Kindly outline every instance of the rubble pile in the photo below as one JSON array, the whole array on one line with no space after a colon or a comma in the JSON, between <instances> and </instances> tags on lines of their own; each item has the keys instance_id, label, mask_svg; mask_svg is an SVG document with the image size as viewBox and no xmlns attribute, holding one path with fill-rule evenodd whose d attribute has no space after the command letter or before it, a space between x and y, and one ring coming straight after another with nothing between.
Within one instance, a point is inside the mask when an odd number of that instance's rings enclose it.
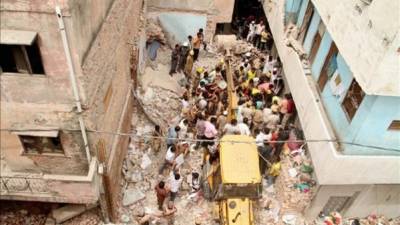
<instances>
[{"instance_id":1,"label":"rubble pile","mask_svg":"<svg viewBox=\"0 0 400 225\"><path fill-rule=\"evenodd\" d=\"M171 121L173 121L180 112L181 108L180 97L177 93L167 89L161 87L155 86L151 86L147 88L147 89L144 95L138 95L137 98L141 107L142 107L146 114L153 123L158 124L162 127L165 127L169 125Z\"/></svg>"},{"instance_id":2,"label":"rubble pile","mask_svg":"<svg viewBox=\"0 0 400 225\"><path fill-rule=\"evenodd\" d=\"M278 198L282 204L282 212L302 212L310 204L312 195L312 185L313 181L311 180L310 171L304 168L311 168L308 166L306 166L307 159L303 158L300 156L293 157L289 156L285 156L281 161L281 171L280 175L277 179L275 184L276 188L276 193Z\"/></svg>"},{"instance_id":3,"label":"rubble pile","mask_svg":"<svg viewBox=\"0 0 400 225\"><path fill-rule=\"evenodd\" d=\"M146 20L146 29L147 41L151 41L149 42L156 40L161 43L164 44L166 44L167 43L166 38L162 29L159 24L159 23L156 19L150 18Z\"/></svg>"},{"instance_id":4,"label":"rubble pile","mask_svg":"<svg viewBox=\"0 0 400 225\"><path fill-rule=\"evenodd\" d=\"M61 224L66 225L96 225L100 223L101 221L100 213L99 208L94 208L94 209L87 211L82 214L67 221Z\"/></svg>"},{"instance_id":5,"label":"rubble pile","mask_svg":"<svg viewBox=\"0 0 400 225\"><path fill-rule=\"evenodd\" d=\"M136 218L144 213L149 214L159 214L154 188L160 180L167 181L158 175L158 170L164 158L166 149L165 142L159 153L151 149L151 138L147 138L146 135L151 135L154 125L138 107L134 107L133 117L131 122L134 127L134 131L138 136L132 137L127 156L124 162L122 172L124 178L123 187L124 192L123 195L122 206L120 209L120 223L136 224ZM202 160L202 152L198 151L191 151L187 156L180 172L184 179L180 191L179 196L174 203L177 209L175 224L191 224L196 217L201 217L203 221L209 221L204 224L212 224L211 209L211 203L205 200L194 202L188 198L189 194L191 178L191 174L194 168L200 168Z\"/></svg>"},{"instance_id":6,"label":"rubble pile","mask_svg":"<svg viewBox=\"0 0 400 225\"><path fill-rule=\"evenodd\" d=\"M21 209L23 210L13 211L1 212L0 217L0 224L5 225L18 225L23 224L40 225L44 224L46 220L46 215L44 214L34 214L27 211L29 210Z\"/></svg>"}]
</instances>

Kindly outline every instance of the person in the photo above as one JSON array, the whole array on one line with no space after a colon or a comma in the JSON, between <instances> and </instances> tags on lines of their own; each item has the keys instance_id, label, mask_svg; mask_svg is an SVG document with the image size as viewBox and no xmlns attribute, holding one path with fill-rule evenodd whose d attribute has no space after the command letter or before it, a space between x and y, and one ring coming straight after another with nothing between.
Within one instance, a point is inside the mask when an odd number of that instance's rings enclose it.
<instances>
[{"instance_id":1,"label":"person","mask_svg":"<svg viewBox=\"0 0 400 225\"><path fill-rule=\"evenodd\" d=\"M171 171L171 174L169 179L170 191L170 201L174 201L176 197L181 186L183 180L181 176L178 172Z\"/></svg>"},{"instance_id":2,"label":"person","mask_svg":"<svg viewBox=\"0 0 400 225\"><path fill-rule=\"evenodd\" d=\"M178 135L181 128L178 126L174 127L169 128L167 138L166 144L167 142L167 148L171 147L171 146L176 144L178 140Z\"/></svg>"},{"instance_id":3,"label":"person","mask_svg":"<svg viewBox=\"0 0 400 225\"><path fill-rule=\"evenodd\" d=\"M282 117L281 124L284 127L286 127L289 120L290 120L294 113L295 109L295 104L292 98L291 94L286 94L284 99L281 102L280 112Z\"/></svg>"},{"instance_id":4,"label":"person","mask_svg":"<svg viewBox=\"0 0 400 225\"><path fill-rule=\"evenodd\" d=\"M197 119L195 127L196 135L196 139L200 140L204 139L205 123L205 121L203 115L200 113L197 114ZM202 141L197 141L195 147L193 148L198 149L199 147L202 143Z\"/></svg>"},{"instance_id":5,"label":"person","mask_svg":"<svg viewBox=\"0 0 400 225\"><path fill-rule=\"evenodd\" d=\"M258 25L257 23L255 30L255 34L253 42L253 45L258 48L259 48L261 36L262 31L266 30L265 29L265 26L263 21L261 19Z\"/></svg>"},{"instance_id":6,"label":"person","mask_svg":"<svg viewBox=\"0 0 400 225\"><path fill-rule=\"evenodd\" d=\"M162 215L162 217L166 219L167 223L167 225L173 225L175 220L174 218L177 211L177 208L174 206L173 201L169 201L166 208L165 206Z\"/></svg>"},{"instance_id":7,"label":"person","mask_svg":"<svg viewBox=\"0 0 400 225\"><path fill-rule=\"evenodd\" d=\"M267 140L264 140L264 141L261 146L259 146L257 147L259 154L259 162L260 174L263 176L265 172L269 162L268 161L271 155L273 149L272 147Z\"/></svg>"},{"instance_id":8,"label":"person","mask_svg":"<svg viewBox=\"0 0 400 225\"><path fill-rule=\"evenodd\" d=\"M199 34L200 32L201 43L202 41L204 51L207 51L207 44L204 39L205 39L204 32L202 28L200 28L198 32Z\"/></svg>"},{"instance_id":9,"label":"person","mask_svg":"<svg viewBox=\"0 0 400 225\"><path fill-rule=\"evenodd\" d=\"M247 72L247 79L248 81L253 80L256 76L256 69L257 68L253 67Z\"/></svg>"},{"instance_id":10,"label":"person","mask_svg":"<svg viewBox=\"0 0 400 225\"><path fill-rule=\"evenodd\" d=\"M175 151L176 153L176 149L175 145L171 145L167 150L164 161L162 165L159 170L159 174L161 175L167 166L173 166L175 161L176 156Z\"/></svg>"},{"instance_id":11,"label":"person","mask_svg":"<svg viewBox=\"0 0 400 225\"><path fill-rule=\"evenodd\" d=\"M260 128L263 123L263 114L262 110L259 109L261 108L256 108L254 112L253 117L252 123L253 123L252 129L253 133L256 128Z\"/></svg>"},{"instance_id":12,"label":"person","mask_svg":"<svg viewBox=\"0 0 400 225\"><path fill-rule=\"evenodd\" d=\"M177 70L176 72L178 64L180 52L180 48L179 44L176 44L174 49L173 50L171 54L171 66L169 74L171 76L177 72Z\"/></svg>"},{"instance_id":13,"label":"person","mask_svg":"<svg viewBox=\"0 0 400 225\"><path fill-rule=\"evenodd\" d=\"M179 53L180 53L179 57L178 72L182 72L184 70L187 58L187 56L190 50L189 51L189 46L188 42L184 42L181 46Z\"/></svg>"},{"instance_id":14,"label":"person","mask_svg":"<svg viewBox=\"0 0 400 225\"><path fill-rule=\"evenodd\" d=\"M229 123L226 124L223 130L223 134L229 135L240 134L240 128L239 128L237 123L238 123L236 119L232 119Z\"/></svg>"},{"instance_id":15,"label":"person","mask_svg":"<svg viewBox=\"0 0 400 225\"><path fill-rule=\"evenodd\" d=\"M249 42L252 43L255 35L256 28L255 21L251 21L251 23L249 25L249 29L248 34L246 39L248 43Z\"/></svg>"},{"instance_id":16,"label":"person","mask_svg":"<svg viewBox=\"0 0 400 225\"><path fill-rule=\"evenodd\" d=\"M192 180L190 185L191 189L191 193L195 193L199 192L201 187L200 174L196 172L193 172L192 175Z\"/></svg>"},{"instance_id":17,"label":"person","mask_svg":"<svg viewBox=\"0 0 400 225\"><path fill-rule=\"evenodd\" d=\"M256 129L255 132L257 134L256 137L256 145L259 147L263 146L263 145L265 141L269 141L271 140L271 136L270 131L269 129L265 127L264 129Z\"/></svg>"},{"instance_id":18,"label":"person","mask_svg":"<svg viewBox=\"0 0 400 225\"><path fill-rule=\"evenodd\" d=\"M185 139L187 137L188 125L188 121L185 117L184 119L182 119L179 123L180 130L178 136L179 139Z\"/></svg>"},{"instance_id":19,"label":"person","mask_svg":"<svg viewBox=\"0 0 400 225\"><path fill-rule=\"evenodd\" d=\"M275 158L274 162L269 169L268 174L268 184L270 185L274 183L276 178L280 175L281 165L280 158L278 154Z\"/></svg>"},{"instance_id":20,"label":"person","mask_svg":"<svg viewBox=\"0 0 400 225\"><path fill-rule=\"evenodd\" d=\"M163 205L166 198L168 197L169 191L165 186L165 182L164 181L160 181L155 187L155 190L157 199L158 209L161 210L163 209Z\"/></svg>"},{"instance_id":21,"label":"person","mask_svg":"<svg viewBox=\"0 0 400 225\"><path fill-rule=\"evenodd\" d=\"M152 134L153 138L152 137L151 148L155 153L156 154L158 153L161 147L161 145L162 139L161 141L162 133L159 125L155 125L154 130Z\"/></svg>"},{"instance_id":22,"label":"person","mask_svg":"<svg viewBox=\"0 0 400 225\"><path fill-rule=\"evenodd\" d=\"M265 123L267 128L271 129L275 129L279 123L280 119L278 114L276 110L273 110L271 115L269 115L266 119Z\"/></svg>"},{"instance_id":23,"label":"person","mask_svg":"<svg viewBox=\"0 0 400 225\"><path fill-rule=\"evenodd\" d=\"M217 121L218 120L214 117L211 117L210 121L205 121L205 126L204 135L205 139L210 140L216 139L218 132L215 126ZM205 143L207 147L207 145L210 143Z\"/></svg>"},{"instance_id":24,"label":"person","mask_svg":"<svg viewBox=\"0 0 400 225\"><path fill-rule=\"evenodd\" d=\"M242 135L245 135L250 136L251 134L248 124L248 118L243 118L243 122L242 122L237 125L240 131L241 136Z\"/></svg>"},{"instance_id":25,"label":"person","mask_svg":"<svg viewBox=\"0 0 400 225\"><path fill-rule=\"evenodd\" d=\"M260 46L260 51L269 50L268 48L267 50L267 43L270 37L270 34L265 30L264 29L261 33L261 37Z\"/></svg>"},{"instance_id":26,"label":"person","mask_svg":"<svg viewBox=\"0 0 400 225\"><path fill-rule=\"evenodd\" d=\"M192 50L191 49L186 59L186 61L184 69L184 74L185 74L187 79L189 79L193 76L190 74L192 74L194 58L194 51Z\"/></svg>"},{"instance_id":27,"label":"person","mask_svg":"<svg viewBox=\"0 0 400 225\"><path fill-rule=\"evenodd\" d=\"M218 132L221 134L223 134L223 130L227 122L227 116L228 112L224 110L222 114L218 116L217 123Z\"/></svg>"},{"instance_id":28,"label":"person","mask_svg":"<svg viewBox=\"0 0 400 225\"><path fill-rule=\"evenodd\" d=\"M193 38L190 34L187 38L188 38L187 42L188 41L189 52L191 50L193 50Z\"/></svg>"}]
</instances>

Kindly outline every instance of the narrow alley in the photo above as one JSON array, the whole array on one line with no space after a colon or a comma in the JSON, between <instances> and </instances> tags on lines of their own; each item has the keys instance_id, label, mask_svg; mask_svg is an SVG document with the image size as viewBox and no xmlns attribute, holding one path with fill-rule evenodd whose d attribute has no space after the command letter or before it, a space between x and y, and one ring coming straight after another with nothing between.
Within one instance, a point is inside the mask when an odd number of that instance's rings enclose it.
<instances>
[{"instance_id":1,"label":"narrow alley","mask_svg":"<svg viewBox=\"0 0 400 225\"><path fill-rule=\"evenodd\" d=\"M334 129L344 126L336 121L338 113L327 102L334 98L341 99L341 106L351 121L366 94L353 78L346 95L340 75L349 70L331 36L326 37L328 30L312 1L207 0L197 1L116 0L90 7L71 0L64 4L54 3L38 6L40 17L50 18L48 24L59 37L53 53L45 41L55 37L34 32L13 30L17 20L14 16L11 23L0 23L5 34L1 36L2 58L12 54L15 59L1 60L2 103L7 102L7 109L2 107L2 135L1 152L1 199L0 224L65 225L118 224L141 225L352 225L400 225L400 214L396 214L396 203L400 203L396 173L365 181L347 171L371 171L364 168L375 157L389 167L398 164L398 150L389 143L384 146L350 142ZM11 74L27 72L31 75L28 80L40 75L47 83L35 80L41 93L26 101L30 94L15 91L10 85L20 84ZM29 12L37 3L32 2L16 5L7 0L1 6L2 19L18 11ZM63 79L44 78L45 74L52 76L61 71ZM14 36L33 37L24 44ZM56 89L67 91L68 97L54 94ZM25 114L24 103L37 110ZM20 52L28 63L17 60ZM315 75L317 69L321 76L314 82ZM389 128L396 130L396 123L391 122ZM91 8L90 12L79 12L86 7ZM373 156L363 158L364 151ZM60 62L55 62L55 55L60 56ZM335 93L327 97L327 89ZM33 60L35 50L39 59ZM377 157L381 152L388 157ZM340 176L353 178L345 181ZM92 20L88 26L83 20ZM24 27L34 26L27 22Z\"/></svg>"}]
</instances>

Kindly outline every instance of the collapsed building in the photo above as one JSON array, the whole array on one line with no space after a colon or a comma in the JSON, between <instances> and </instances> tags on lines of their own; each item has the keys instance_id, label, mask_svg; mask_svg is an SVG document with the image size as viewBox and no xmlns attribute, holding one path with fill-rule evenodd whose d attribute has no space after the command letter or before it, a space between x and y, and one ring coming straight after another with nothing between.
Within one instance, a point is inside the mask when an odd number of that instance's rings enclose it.
<instances>
[{"instance_id":1,"label":"collapsed building","mask_svg":"<svg viewBox=\"0 0 400 225\"><path fill-rule=\"evenodd\" d=\"M61 15L56 14L54 3L30 1L18 4L5 0L1 2L1 54L7 61L1 61L1 191L1 199L12 200L71 203L84 204L102 203L110 218L117 218L116 209L121 200L121 170L129 140L127 136L111 135L111 133L128 133L130 129L131 106L138 75L145 73L149 38L148 30L143 29L144 13L157 20L165 33L161 41L171 46L185 41L188 35L194 35L199 28L204 28L207 42L211 42L218 27L222 24L231 24L237 1L229 0L184 1L174 0L157 1L121 0L108 0L99 4L88 1L63 1L60 5ZM339 81L333 87L340 99L348 99L344 105L346 112L337 113L337 103L329 102L332 98L326 77L329 59L335 51L343 52L343 57L339 56L339 71L344 71L346 76L353 70L355 79L366 93L364 107L389 101L394 108L398 104L398 94L395 90L396 82L386 84L388 88L375 89L359 74L369 74L357 62L349 61L350 67L344 66L343 62L358 59L352 53L337 29L338 20L330 21L329 6L316 1L289 1L261 1L275 40L272 53L281 58L286 79L297 105L299 119L307 139L335 140L340 137L342 125L341 118L351 119L345 131L361 141L366 141L365 136L351 130L361 130L361 124L366 118L356 111L364 100L344 94L342 81L356 93L360 90L351 77L333 79ZM339 211L344 215L364 217L372 212L394 217L399 201L399 160L396 152L379 153L347 145L338 146L330 142L312 142L307 145L315 171L317 188L310 205L304 210L308 218L315 219L320 212ZM397 143L392 132L398 132L398 116L393 108L382 107L390 112L384 122L389 128L375 131L382 133L387 141L382 148L395 148ZM395 41L387 40L388 58L381 52L382 63L390 62ZM312 77L324 76L317 81L325 92L321 98ZM296 28L289 23L295 23L299 30L297 37L292 37L290 27L296 34ZM166 119L156 111L152 118ZM364 1L357 1L361 12ZM352 120L357 122L357 127L349 126ZM375 168L376 163L382 166L381 171ZM396 75L393 68L387 75ZM322 105L325 98L329 106ZM367 121L372 121L375 117L371 115ZM384 70L374 71L380 75ZM65 22L65 28L59 26ZM398 34L392 40L398 40Z\"/></svg>"}]
</instances>

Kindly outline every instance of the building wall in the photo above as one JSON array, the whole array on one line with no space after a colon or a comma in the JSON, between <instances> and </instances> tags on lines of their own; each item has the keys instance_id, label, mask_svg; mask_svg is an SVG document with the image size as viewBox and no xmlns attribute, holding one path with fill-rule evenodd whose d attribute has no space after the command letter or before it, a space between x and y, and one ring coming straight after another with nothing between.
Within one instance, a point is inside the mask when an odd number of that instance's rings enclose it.
<instances>
[{"instance_id":1,"label":"building wall","mask_svg":"<svg viewBox=\"0 0 400 225\"><path fill-rule=\"evenodd\" d=\"M339 95L332 90L329 79L321 95L322 99L330 121L336 132L336 136L341 140L358 144L382 147L380 148L398 149L397 151L391 150L378 149L362 146L344 144L341 148L345 154L392 155L400 155L400 149L397 148L400 144L399 131L391 131L387 130L390 124L393 120L400 119L400 97L394 97L366 95L363 100L353 119L350 121L346 115L342 106L343 99L349 88L354 77L350 67L342 55L340 49L337 58L337 68L341 81L342 91ZM332 43L336 40L332 41L331 34L326 30L323 36L314 61L311 67L311 72L315 81L318 81L323 66ZM305 51L309 52L313 43L313 40L316 34L316 30L320 21L318 14L315 10L314 15L311 21L304 44Z\"/></svg>"},{"instance_id":2,"label":"building wall","mask_svg":"<svg viewBox=\"0 0 400 225\"><path fill-rule=\"evenodd\" d=\"M366 217L372 213L379 215L384 215L389 218L394 218L399 215L398 206L400 203L400 185L343 185L339 186L335 185L330 186L320 186L310 205L306 211L306 217L310 220L317 217L327 203L330 197L337 197L341 196L346 197L351 197L351 200L346 205L344 209L341 213L345 218L358 217Z\"/></svg>"},{"instance_id":3,"label":"building wall","mask_svg":"<svg viewBox=\"0 0 400 225\"><path fill-rule=\"evenodd\" d=\"M306 139L321 140L333 140L337 138L327 115L314 79L312 78L310 68L304 65L295 50L286 45L286 39L284 21L284 1L264 2L264 9L275 41L275 45L277 49L283 65L284 73L293 97L295 101L299 119ZM307 144L316 173L317 181L320 185L375 184L400 184L400 174L397 172L400 167L400 161L398 157L392 156L362 156L344 155L337 151L338 146L333 142L311 142ZM371 165L380 165L378 169Z\"/></svg>"},{"instance_id":4,"label":"building wall","mask_svg":"<svg viewBox=\"0 0 400 225\"><path fill-rule=\"evenodd\" d=\"M11 133L6 131L1 131L1 154L7 167L7 168L13 172L19 173L54 174L77 175L86 175L88 171L88 163L84 150L81 136L79 132L60 132L60 138L65 154L64 156L60 155L55 156L49 155L41 155L25 154L20 140L17 135Z\"/></svg>"},{"instance_id":5,"label":"building wall","mask_svg":"<svg viewBox=\"0 0 400 225\"><path fill-rule=\"evenodd\" d=\"M114 1L114 0L91 1L89 0L68 0L68 6L70 13L71 23L72 21L71 27L74 32L70 32L71 36L71 44L73 44L74 48L79 59L80 64L82 64L93 41L97 35L105 18L106 18L108 11Z\"/></svg>"},{"instance_id":6,"label":"building wall","mask_svg":"<svg viewBox=\"0 0 400 225\"><path fill-rule=\"evenodd\" d=\"M400 6L400 2L389 0L373 1L369 5L360 0L337 1L312 0L313 5L314 4L343 57L347 62L357 81L366 93L372 95L379 95L400 96L400 64L398 58L399 56L397 50L400 44L400 23L398 10ZM393 21L389 23L386 21Z\"/></svg>"}]
</instances>

